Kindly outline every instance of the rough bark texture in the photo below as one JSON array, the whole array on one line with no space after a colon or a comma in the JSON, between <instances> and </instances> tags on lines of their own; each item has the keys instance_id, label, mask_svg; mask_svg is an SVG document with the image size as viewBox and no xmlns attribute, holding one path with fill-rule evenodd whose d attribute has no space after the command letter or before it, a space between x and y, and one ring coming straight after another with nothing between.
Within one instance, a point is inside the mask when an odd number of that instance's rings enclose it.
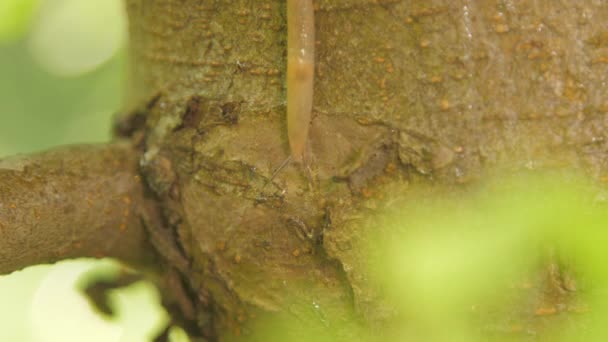
<instances>
[{"instance_id":1,"label":"rough bark texture","mask_svg":"<svg viewBox=\"0 0 608 342\"><path fill-rule=\"evenodd\" d=\"M152 261L153 253L142 223L143 188L137 165L137 155L130 145L125 143L116 143L111 145L67 147L35 155L11 158L0 161L0 274L5 274L32 265L54 262L68 258L81 257L114 257L140 267Z\"/></svg>"},{"instance_id":2,"label":"rough bark texture","mask_svg":"<svg viewBox=\"0 0 608 342\"><path fill-rule=\"evenodd\" d=\"M185 284L180 306L206 338L226 340L248 335L252 319L266 313L286 313L303 321L318 321L329 327L342 326L340 337L356 334L355 323L377 327L394 312L369 283L364 236L377 227L375 215L384 203L404 198L425 198L438 191L459 189L497 168L511 171L566 167L583 170L600 179L606 176L606 82L608 62L608 6L598 0L566 1L538 0L509 1L431 0L315 0L317 52L314 104L306 164L292 163L272 177L275 170L289 155L285 117L286 14L283 0L127 0L131 40L131 70L126 114L117 123L117 134L131 139L141 151L141 174L160 203L161 215L150 218L149 227L157 248ZM24 264L39 261L30 257Z\"/></svg>"},{"instance_id":3,"label":"rough bark texture","mask_svg":"<svg viewBox=\"0 0 608 342\"><path fill-rule=\"evenodd\" d=\"M273 172L288 156L285 121L286 22L284 1L171 1L128 0L132 62L130 108L143 124L131 134L144 150L142 161L144 176L161 200L167 222L176 231L180 247L191 260L187 278L198 311L210 313L199 319L199 326L209 336L228 337L246 330L249 319L261 312L286 310L289 300L306 303L329 320L348 321L351 308L366 323L382 322L392 312L367 282L363 236L374 227L373 216L383 200L412 196L428 196L432 190L414 191L432 182L438 190L462 186L497 168L513 171L557 167L580 168L601 179L605 174L605 129L608 7L599 1L497 1L315 0L317 52L314 105L307 165L291 164L272 178ZM301 307L290 315L304 319L309 314Z\"/></svg>"}]
</instances>

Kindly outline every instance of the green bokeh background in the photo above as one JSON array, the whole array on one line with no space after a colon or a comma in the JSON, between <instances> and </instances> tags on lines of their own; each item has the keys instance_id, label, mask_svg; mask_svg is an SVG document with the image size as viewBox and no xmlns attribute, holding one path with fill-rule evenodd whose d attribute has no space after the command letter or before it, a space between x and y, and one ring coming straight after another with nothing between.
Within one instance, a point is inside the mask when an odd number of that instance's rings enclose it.
<instances>
[{"instance_id":1,"label":"green bokeh background","mask_svg":"<svg viewBox=\"0 0 608 342\"><path fill-rule=\"evenodd\" d=\"M77 77L63 78L52 75L36 64L23 41L18 42L0 47L0 132L0 155L4 156L19 153L27 153L45 149L55 145L88 142L103 142L109 139L112 114L120 107L125 63L124 51L92 72Z\"/></svg>"},{"instance_id":2,"label":"green bokeh background","mask_svg":"<svg viewBox=\"0 0 608 342\"><path fill-rule=\"evenodd\" d=\"M111 118L121 107L126 65L125 40L125 17L120 0L0 0L0 157L44 150L57 145L104 142L110 140ZM78 260L65 262L52 266L37 266L0 278L0 341L21 342L119 341L130 342L146 341L167 322L167 314L159 307L157 290L148 283L140 282L124 290L113 292L111 301L119 316L111 320L97 315L76 288L76 281L82 281L83 274L91 275L115 272L120 266L109 260L100 261Z\"/></svg>"}]
</instances>

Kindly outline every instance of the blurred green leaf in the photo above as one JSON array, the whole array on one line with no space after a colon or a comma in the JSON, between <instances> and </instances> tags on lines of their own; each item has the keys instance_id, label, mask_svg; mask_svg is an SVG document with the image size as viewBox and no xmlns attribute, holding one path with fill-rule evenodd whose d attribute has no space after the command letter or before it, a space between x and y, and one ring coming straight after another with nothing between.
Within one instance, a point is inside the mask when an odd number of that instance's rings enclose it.
<instances>
[{"instance_id":1,"label":"blurred green leaf","mask_svg":"<svg viewBox=\"0 0 608 342\"><path fill-rule=\"evenodd\" d=\"M38 5L39 1L37 0L2 0L0 3L0 44L9 42L19 38L27 29L34 12Z\"/></svg>"},{"instance_id":2,"label":"blurred green leaf","mask_svg":"<svg viewBox=\"0 0 608 342\"><path fill-rule=\"evenodd\" d=\"M182 328L176 327L175 326L171 328L169 338L171 342L189 342L190 340L187 334Z\"/></svg>"},{"instance_id":3,"label":"blurred green leaf","mask_svg":"<svg viewBox=\"0 0 608 342\"><path fill-rule=\"evenodd\" d=\"M29 44L30 48L35 60L49 72L62 76L72 76L81 74L94 69L108 60L116 53L126 40L126 17L123 0L47 0L43 5L37 22L33 26Z\"/></svg>"},{"instance_id":4,"label":"blurred green leaf","mask_svg":"<svg viewBox=\"0 0 608 342\"><path fill-rule=\"evenodd\" d=\"M0 157L18 153L29 153L63 144L106 142L111 138L111 116L120 109L126 59L124 53L120 53L110 61L94 71L78 77L66 79L51 75L43 70L33 61L23 43L0 48L0 134Z\"/></svg>"},{"instance_id":5,"label":"blurred green leaf","mask_svg":"<svg viewBox=\"0 0 608 342\"><path fill-rule=\"evenodd\" d=\"M608 210L602 186L572 175L541 175L533 177L503 179L468 194L453 191L433 201L401 203L400 209L390 211L385 229L389 234L373 244L385 246L371 268L400 314L395 332L396 340L455 341L487 340L487 335L478 333L491 325L490 331L535 331L535 324L547 326L554 321L556 330L544 331L555 340L574 341L605 340L608 335L603 322L608 313L608 270L604 265L608 257ZM548 267L550 254L566 261L590 283L590 291L577 292L577 300L592 308L593 314L577 315L578 307L561 297L555 302L547 302L542 275ZM559 320L561 310L569 321ZM552 316L553 320L541 319L544 314Z\"/></svg>"},{"instance_id":6,"label":"blurred green leaf","mask_svg":"<svg viewBox=\"0 0 608 342\"><path fill-rule=\"evenodd\" d=\"M7 276L0 276L0 311L0 320L2 329L0 329L0 341L13 341L28 342L33 340L30 320L31 312L31 301L39 286L39 284L47 275L50 271L50 267L41 265L30 267Z\"/></svg>"}]
</instances>

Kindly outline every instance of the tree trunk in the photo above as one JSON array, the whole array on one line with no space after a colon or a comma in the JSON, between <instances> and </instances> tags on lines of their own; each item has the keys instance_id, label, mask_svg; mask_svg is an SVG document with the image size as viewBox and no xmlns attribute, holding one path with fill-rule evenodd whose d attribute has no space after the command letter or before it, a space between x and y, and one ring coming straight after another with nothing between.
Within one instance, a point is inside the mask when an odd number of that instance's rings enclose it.
<instances>
[{"instance_id":1,"label":"tree trunk","mask_svg":"<svg viewBox=\"0 0 608 342\"><path fill-rule=\"evenodd\" d=\"M606 79L608 63L608 6L599 1L501 0L480 1L460 0L315 0L316 56L313 114L304 163L291 163L277 171L289 155L285 118L286 38L286 1L220 0L126 0L130 21L131 66L127 109L116 125L117 135L129 138L141 154L141 172L160 209L160 217L148 213L148 227L154 244L185 289L180 302L187 320L195 321L199 333L208 338L227 340L248 332L253 318L270 313L287 313L304 321L320 317L329 326L343 326L340 337L356 334L353 324L377 327L393 312L368 282L366 258L361 246L379 205L393 199L430 196L439 191L460 188L491 172L567 167L582 170L597 178L606 177L605 158Z\"/></svg>"}]
</instances>

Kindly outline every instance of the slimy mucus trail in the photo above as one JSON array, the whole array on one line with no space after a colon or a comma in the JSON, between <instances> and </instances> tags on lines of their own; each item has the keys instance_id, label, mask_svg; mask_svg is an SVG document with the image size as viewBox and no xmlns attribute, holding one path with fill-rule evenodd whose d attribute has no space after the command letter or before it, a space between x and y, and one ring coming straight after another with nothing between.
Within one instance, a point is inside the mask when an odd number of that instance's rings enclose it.
<instances>
[{"instance_id":1,"label":"slimy mucus trail","mask_svg":"<svg viewBox=\"0 0 608 342\"><path fill-rule=\"evenodd\" d=\"M287 56L287 118L288 136L292 159L298 162L302 162L307 142L311 117L313 98L314 66L314 57L315 41L313 0L287 0L288 51Z\"/></svg>"}]
</instances>

